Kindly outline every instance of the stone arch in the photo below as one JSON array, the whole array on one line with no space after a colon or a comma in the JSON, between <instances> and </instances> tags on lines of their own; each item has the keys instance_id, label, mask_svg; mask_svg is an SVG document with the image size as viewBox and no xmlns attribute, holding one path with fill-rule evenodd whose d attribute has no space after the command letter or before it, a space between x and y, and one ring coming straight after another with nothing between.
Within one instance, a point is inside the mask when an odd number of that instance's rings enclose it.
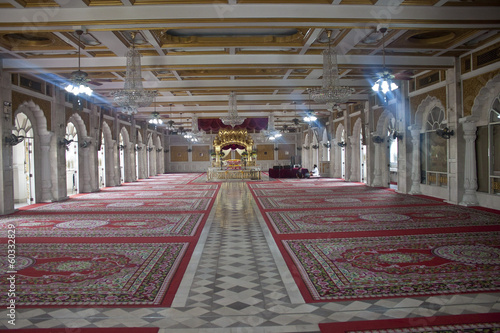
<instances>
[{"instance_id":1,"label":"stone arch","mask_svg":"<svg viewBox=\"0 0 500 333\"><path fill-rule=\"evenodd\" d=\"M36 105L32 100L26 101L22 103L14 113L14 118L19 113L24 113L28 118L33 126L34 131L34 135L40 136L52 134L47 130L47 120L43 112L37 104Z\"/></svg>"},{"instance_id":2,"label":"stone arch","mask_svg":"<svg viewBox=\"0 0 500 333\"><path fill-rule=\"evenodd\" d=\"M35 189L34 202L52 202L57 195L52 192L58 189L52 185L57 183L57 175L55 165L51 165L52 161L56 161L56 155L57 143L52 133L47 130L47 120L42 109L31 100L22 102L14 113L14 119L19 113L23 113L32 124L33 132L33 143L35 182Z\"/></svg>"},{"instance_id":3,"label":"stone arch","mask_svg":"<svg viewBox=\"0 0 500 333\"><path fill-rule=\"evenodd\" d=\"M107 146L111 146L113 143L112 134L111 130L109 126L106 122L103 122L102 127L102 134L104 138L104 145Z\"/></svg>"},{"instance_id":4,"label":"stone arch","mask_svg":"<svg viewBox=\"0 0 500 333\"><path fill-rule=\"evenodd\" d=\"M386 137L387 135L387 131L389 122L391 119L395 119L395 115L389 110L385 109L379 118L377 124L376 131L375 135L377 135L381 137Z\"/></svg>"},{"instance_id":5,"label":"stone arch","mask_svg":"<svg viewBox=\"0 0 500 333\"><path fill-rule=\"evenodd\" d=\"M79 193L86 193L91 192L91 166L89 152L88 146L84 146L84 142L91 142L90 138L87 135L87 129L83 120L78 113L74 113L67 119L67 124L71 123L75 128L77 133L78 143L78 175Z\"/></svg>"},{"instance_id":6,"label":"stone arch","mask_svg":"<svg viewBox=\"0 0 500 333\"><path fill-rule=\"evenodd\" d=\"M362 126L361 118L358 118L355 122L353 128L352 135L349 140L351 149L351 166L350 164L351 170L349 180L358 182L361 181L361 158L360 160L361 155L361 151L360 138Z\"/></svg>"},{"instance_id":7,"label":"stone arch","mask_svg":"<svg viewBox=\"0 0 500 333\"><path fill-rule=\"evenodd\" d=\"M474 101L471 111L471 116L478 121L478 126L482 126L489 123L489 110L495 98L497 98L500 94L500 73L487 82L485 86L480 90Z\"/></svg>"},{"instance_id":8,"label":"stone arch","mask_svg":"<svg viewBox=\"0 0 500 333\"><path fill-rule=\"evenodd\" d=\"M155 149L154 144L153 133L149 132L148 131L147 137L147 141L146 145L147 151L148 173L148 177L155 176L156 174L156 168Z\"/></svg>"},{"instance_id":9,"label":"stone arch","mask_svg":"<svg viewBox=\"0 0 500 333\"><path fill-rule=\"evenodd\" d=\"M329 150L327 144L328 146L329 141L329 137L327 128L324 128L321 138L322 138L320 142L321 156L320 160L323 161L329 161Z\"/></svg>"},{"instance_id":10,"label":"stone arch","mask_svg":"<svg viewBox=\"0 0 500 333\"><path fill-rule=\"evenodd\" d=\"M343 124L339 124L337 127L335 134L334 151L334 177L338 178L342 178L343 174L342 172L343 168L343 161L345 157L345 156L342 152L342 148L338 144L342 142L345 142L346 138L345 135L345 129ZM344 138L341 137L344 132Z\"/></svg>"},{"instance_id":11,"label":"stone arch","mask_svg":"<svg viewBox=\"0 0 500 333\"><path fill-rule=\"evenodd\" d=\"M417 128L423 129L425 122L426 124L428 114L436 107L446 111L446 109L438 98L432 96L428 96L418 105L415 115L415 120L414 127ZM446 120L448 116L446 113ZM377 130L378 132L378 125Z\"/></svg>"},{"instance_id":12,"label":"stone arch","mask_svg":"<svg viewBox=\"0 0 500 333\"><path fill-rule=\"evenodd\" d=\"M160 174L164 172L164 166L163 168L164 162L164 154L160 135L158 134L157 133L155 142L156 150L156 155L155 153L156 159L156 174Z\"/></svg>"},{"instance_id":13,"label":"stone arch","mask_svg":"<svg viewBox=\"0 0 500 333\"><path fill-rule=\"evenodd\" d=\"M141 132L136 130L137 131L136 140L137 140L136 144L135 159L136 167L137 179L142 179L147 178L147 165L146 158L147 154L146 149L147 149L144 143L143 142L143 137Z\"/></svg>"},{"instance_id":14,"label":"stone arch","mask_svg":"<svg viewBox=\"0 0 500 333\"><path fill-rule=\"evenodd\" d=\"M80 138L86 138L87 136L87 129L83 120L79 114L77 113L73 113L69 118L67 122L68 123L73 123L73 124L77 130L78 136Z\"/></svg>"},{"instance_id":15,"label":"stone arch","mask_svg":"<svg viewBox=\"0 0 500 333\"><path fill-rule=\"evenodd\" d=\"M102 135L104 139L105 159L105 165L104 169L105 175L105 182L106 182L105 186L116 186L115 179L115 156L114 141L112 138L112 134L111 130L109 126L106 122L103 122L102 127Z\"/></svg>"},{"instance_id":16,"label":"stone arch","mask_svg":"<svg viewBox=\"0 0 500 333\"><path fill-rule=\"evenodd\" d=\"M133 174L135 169L135 161L133 154L134 150L130 143L130 136L127 127L122 126L119 133L122 137L124 147L121 148L123 153L124 182L130 182L134 180Z\"/></svg>"},{"instance_id":17,"label":"stone arch","mask_svg":"<svg viewBox=\"0 0 500 333\"><path fill-rule=\"evenodd\" d=\"M374 173L372 186L385 187L390 187L390 171L388 166L390 159L390 139L387 134L390 121L395 120L395 116L389 109L385 109L378 120L376 130L373 136L379 136L385 140L379 144L375 144L374 165ZM426 116L429 112L423 112ZM433 105L430 109L434 108Z\"/></svg>"}]
</instances>

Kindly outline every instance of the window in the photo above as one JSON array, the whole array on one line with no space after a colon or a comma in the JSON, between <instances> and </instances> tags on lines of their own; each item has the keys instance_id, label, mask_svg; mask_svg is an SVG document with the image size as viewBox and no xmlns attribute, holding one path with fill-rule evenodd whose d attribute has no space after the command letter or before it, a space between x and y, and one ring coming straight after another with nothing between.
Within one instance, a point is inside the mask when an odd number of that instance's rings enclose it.
<instances>
[{"instance_id":1,"label":"window","mask_svg":"<svg viewBox=\"0 0 500 333\"><path fill-rule=\"evenodd\" d=\"M500 95L495 100L491 108L489 113L490 113L488 129L489 135L489 145L490 159L489 163L490 169L489 173L490 177L490 181L489 182L490 186L489 193L494 194L500 194Z\"/></svg>"},{"instance_id":2,"label":"window","mask_svg":"<svg viewBox=\"0 0 500 333\"><path fill-rule=\"evenodd\" d=\"M435 107L428 115L424 130L420 137L421 143L421 150L420 154L421 158L421 183L436 186L447 186L448 181L447 176L447 140L437 135L436 130L445 127L445 110Z\"/></svg>"}]
</instances>

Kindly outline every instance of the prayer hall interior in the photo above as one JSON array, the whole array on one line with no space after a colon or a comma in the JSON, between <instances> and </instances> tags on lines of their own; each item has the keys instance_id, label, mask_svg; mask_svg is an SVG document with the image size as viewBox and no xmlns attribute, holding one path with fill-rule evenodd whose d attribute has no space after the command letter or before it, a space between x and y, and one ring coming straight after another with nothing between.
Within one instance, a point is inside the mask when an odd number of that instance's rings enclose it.
<instances>
[{"instance_id":1,"label":"prayer hall interior","mask_svg":"<svg viewBox=\"0 0 500 333\"><path fill-rule=\"evenodd\" d=\"M1 310L0 329L34 333L192 332L336 332L499 332L500 321L500 2L491 0L0 0L0 165L0 272Z\"/></svg>"}]
</instances>

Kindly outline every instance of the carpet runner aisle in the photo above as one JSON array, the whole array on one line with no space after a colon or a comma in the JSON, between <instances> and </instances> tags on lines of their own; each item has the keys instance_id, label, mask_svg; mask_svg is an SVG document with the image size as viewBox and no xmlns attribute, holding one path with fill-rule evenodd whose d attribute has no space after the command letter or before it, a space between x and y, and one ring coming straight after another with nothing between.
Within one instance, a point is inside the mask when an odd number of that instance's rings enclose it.
<instances>
[{"instance_id":1,"label":"carpet runner aisle","mask_svg":"<svg viewBox=\"0 0 500 333\"><path fill-rule=\"evenodd\" d=\"M261 211L307 303L347 300L358 300L490 292L500 292L500 212L482 210L451 205L421 196L402 195L386 189L369 188L361 184L325 179L310 179L248 184Z\"/></svg>"},{"instance_id":2,"label":"carpet runner aisle","mask_svg":"<svg viewBox=\"0 0 500 333\"><path fill-rule=\"evenodd\" d=\"M132 183L126 183L119 187L107 188L101 192L77 195L64 202L31 205L24 207L18 212L0 219L2 241L7 239L7 225L15 225L17 249L16 261L17 307L107 307L170 306L220 187L218 183L190 185L201 174L167 174ZM2 288L6 287L7 279L1 279ZM7 265L2 264L2 273L6 272ZM1 306L7 305L3 297Z\"/></svg>"}]
</instances>

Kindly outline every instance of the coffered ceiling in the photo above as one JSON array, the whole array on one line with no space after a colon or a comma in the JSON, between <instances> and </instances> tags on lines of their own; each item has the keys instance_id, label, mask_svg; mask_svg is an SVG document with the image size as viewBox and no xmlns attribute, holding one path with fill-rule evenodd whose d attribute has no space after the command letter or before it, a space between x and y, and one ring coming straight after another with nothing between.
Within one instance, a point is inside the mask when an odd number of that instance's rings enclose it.
<instances>
[{"instance_id":1,"label":"coffered ceiling","mask_svg":"<svg viewBox=\"0 0 500 333\"><path fill-rule=\"evenodd\" d=\"M342 85L351 86L356 90L349 103L359 103L368 99L375 74L383 69L382 36L376 28L389 27L385 37L386 65L399 80L407 80L433 71L451 68L457 64L456 58L478 48L490 46L500 41L499 0L218 0L0 0L0 53L3 69L15 73L31 73L62 84L77 67L78 37L74 30L84 30L81 40L81 68L89 74L91 87L101 101L112 103L111 92L123 88L126 62L125 54L131 43L131 32L136 32L136 46L142 55L143 84L146 89L159 90L155 109L166 119L170 118L179 123L188 128L192 114L202 118L215 118L226 114L230 90L237 93L239 114L249 117L264 117L273 112L278 118L277 125L281 126L310 107L320 115L327 115L326 106L309 102L306 88L321 86L322 70L322 51L327 45L327 30L332 30L332 44L337 50ZM155 106L139 109L137 119L148 119Z\"/></svg>"}]
</instances>

